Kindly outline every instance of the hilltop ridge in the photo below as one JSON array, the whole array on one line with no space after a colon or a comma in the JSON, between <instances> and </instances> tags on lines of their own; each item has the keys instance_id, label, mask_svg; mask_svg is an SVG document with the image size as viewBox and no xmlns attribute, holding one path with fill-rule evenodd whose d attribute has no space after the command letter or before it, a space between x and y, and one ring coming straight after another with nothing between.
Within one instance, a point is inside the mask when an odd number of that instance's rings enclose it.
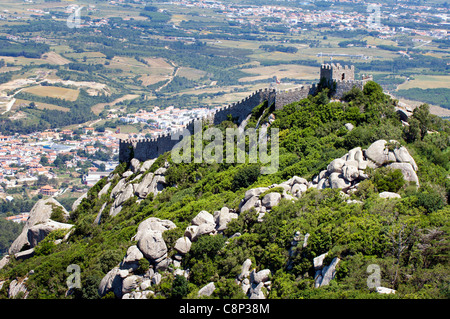
<instances>
[{"instance_id":1,"label":"hilltop ridge","mask_svg":"<svg viewBox=\"0 0 450 319\"><path fill-rule=\"evenodd\" d=\"M169 151L153 159L142 161L135 158L118 166L114 172L91 188L86 197L75 204L66 222L74 226L70 230L48 235L34 247L35 255L20 261L12 255L2 261L0 273L0 297L5 298L182 298L413 298L448 298L447 255L449 211L447 200L450 187L448 180L448 123L429 114L426 104L415 110L405 125L395 110L396 101L385 95L378 84L369 80L362 89L352 88L339 100L331 101L329 88L323 88L315 94L289 104L278 110L256 106L246 122L246 126L279 130L279 168L274 174L261 174L262 162L246 163L175 163ZM80 286L66 286L69 265L79 266ZM213 127L221 130L239 127L230 118ZM378 278L372 286L369 276L379 268Z\"/></svg>"}]
</instances>

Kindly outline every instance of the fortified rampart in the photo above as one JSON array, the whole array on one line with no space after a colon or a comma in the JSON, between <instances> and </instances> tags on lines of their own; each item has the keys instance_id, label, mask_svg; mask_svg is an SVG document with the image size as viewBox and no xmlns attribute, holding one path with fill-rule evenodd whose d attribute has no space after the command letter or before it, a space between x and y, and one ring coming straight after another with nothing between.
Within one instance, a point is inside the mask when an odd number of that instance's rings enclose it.
<instances>
[{"instance_id":1,"label":"fortified rampart","mask_svg":"<svg viewBox=\"0 0 450 319\"><path fill-rule=\"evenodd\" d=\"M317 92L317 85L314 84L287 90L261 89L239 102L218 109L208 115L204 120L216 125L228 119L230 115L240 124L251 112L255 107L267 101L269 106L275 103L275 109L281 109L286 105L303 99ZM129 162L133 158L143 161L150 159L156 158L160 155L171 150L181 140L173 138L170 134L165 134L154 138L144 139L120 140L119 159L120 162ZM342 66L338 64L323 64L320 70L320 79L324 78L328 83L335 83L335 89L334 98L342 98L343 94L348 91L354 86L362 89L365 83L373 78L367 76L360 81L354 80L354 67ZM200 118L188 122L186 128L192 135L194 132L194 122Z\"/></svg>"}]
</instances>

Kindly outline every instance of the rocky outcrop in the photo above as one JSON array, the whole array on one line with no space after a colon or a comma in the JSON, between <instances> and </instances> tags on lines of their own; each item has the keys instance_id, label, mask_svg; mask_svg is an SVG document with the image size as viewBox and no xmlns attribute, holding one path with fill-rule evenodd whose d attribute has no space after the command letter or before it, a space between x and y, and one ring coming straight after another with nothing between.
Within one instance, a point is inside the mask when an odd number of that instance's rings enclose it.
<instances>
[{"instance_id":1,"label":"rocky outcrop","mask_svg":"<svg viewBox=\"0 0 450 319\"><path fill-rule=\"evenodd\" d=\"M236 283L241 286L243 291L249 299L266 299L266 293L269 289L270 291L271 283L269 280L272 272L268 269L264 269L256 272L256 269L250 270L252 263L251 259L246 259L242 265L241 272L236 279Z\"/></svg>"},{"instance_id":2,"label":"rocky outcrop","mask_svg":"<svg viewBox=\"0 0 450 319\"><path fill-rule=\"evenodd\" d=\"M199 297L206 296L211 296L215 289L215 286L213 282L211 282L209 283L203 287L198 291L198 295Z\"/></svg>"},{"instance_id":3,"label":"rocky outcrop","mask_svg":"<svg viewBox=\"0 0 450 319\"><path fill-rule=\"evenodd\" d=\"M28 279L28 277L26 277L26 278L20 281L19 281L15 279L10 283L8 290L8 298L13 299L19 298L23 299L27 299L27 297L29 293L27 289L25 284Z\"/></svg>"},{"instance_id":4,"label":"rocky outcrop","mask_svg":"<svg viewBox=\"0 0 450 319\"><path fill-rule=\"evenodd\" d=\"M214 219L216 226L216 230L219 232L224 231L227 227L228 223L232 221L233 219L237 219L238 218L238 214L233 211L235 210L231 210L227 207L222 207L220 211L216 211L214 214Z\"/></svg>"},{"instance_id":5,"label":"rocky outcrop","mask_svg":"<svg viewBox=\"0 0 450 319\"><path fill-rule=\"evenodd\" d=\"M175 249L181 254L187 254L190 250L192 244L189 238L185 236L183 236L176 241L174 248Z\"/></svg>"},{"instance_id":6,"label":"rocky outcrop","mask_svg":"<svg viewBox=\"0 0 450 319\"><path fill-rule=\"evenodd\" d=\"M55 208L59 209L62 213L64 218L68 218L69 214L63 206L53 198L39 200L34 206L31 211L28 219L23 228L21 233L12 244L9 250L9 254L15 254L19 252L26 247L27 249L33 247L28 238L28 233L29 229L38 224L44 224L51 221L50 218ZM57 224L51 223L54 227Z\"/></svg>"},{"instance_id":7,"label":"rocky outcrop","mask_svg":"<svg viewBox=\"0 0 450 319\"><path fill-rule=\"evenodd\" d=\"M121 263L108 272L102 279L98 288L99 296L103 296L112 291L117 297L125 299L145 299L155 292L148 289L153 284L159 284L161 279L160 274L154 272L158 269L165 269L170 265L172 261L167 254L167 247L162 235L164 231L176 228L175 224L168 220L163 220L154 217L150 217L139 224L136 235L131 239L137 241L137 245L130 246L127 251ZM136 274L135 272L139 267L139 261L145 257L151 265L145 274Z\"/></svg>"},{"instance_id":8,"label":"rocky outcrop","mask_svg":"<svg viewBox=\"0 0 450 319\"><path fill-rule=\"evenodd\" d=\"M137 240L137 246L146 258L153 262L158 263L162 262L167 256L167 247L162 237L162 234L164 231L176 228L176 225L172 222L168 220L163 220L153 217L144 220L138 227L137 234L131 240Z\"/></svg>"},{"instance_id":9,"label":"rocky outcrop","mask_svg":"<svg viewBox=\"0 0 450 319\"><path fill-rule=\"evenodd\" d=\"M260 187L248 190L240 203L238 211L241 213L249 210L253 208L259 213L258 221L263 221L264 214L272 209L273 207L278 205L282 199L293 200L300 197L303 193L307 191L309 182L305 179L297 176L295 176L290 179L280 184L273 184L267 187ZM274 191L270 192L271 188Z\"/></svg>"},{"instance_id":10,"label":"rocky outcrop","mask_svg":"<svg viewBox=\"0 0 450 319\"><path fill-rule=\"evenodd\" d=\"M283 200L297 200L311 187L321 189L329 187L341 189L344 201L358 204L362 202L349 199L348 190L355 189L360 182L368 177L365 171L368 167L375 169L384 166L401 169L406 180L417 182L415 173L417 166L405 147L395 147L395 141L388 142L381 140L374 143L365 151L359 147L353 149L340 158L334 160L310 182L303 178L295 176L284 182L264 187L253 188L246 191L237 211L224 207L213 213L203 210L197 213L186 227L182 236L176 240L173 251L169 251L162 235L166 230L174 229L176 226L173 222L152 217L145 220L139 225L136 235L132 239L138 243L129 248L122 262L113 269L103 278L98 291L102 296L110 291L125 299L144 298L153 294L150 287L160 282L161 276L156 270L169 271L174 275L181 275L189 278L190 269L182 269L182 260L200 236L221 234L227 228L229 223L244 212L254 208L258 214L258 221L262 222L265 213L269 212ZM151 193L156 194L164 188L166 167L161 168L152 173L147 173L143 167L152 166L153 160L139 165L136 161L126 177L122 177L111 192L114 207L118 209L129 198L135 196L139 201L145 198ZM271 287L270 277L271 273L269 269L251 269L252 263L248 258L243 264L241 272L236 280L246 295L251 299L264 299ZM328 265L324 265L326 253L314 258L315 277L315 287L327 286L335 276L340 259L336 256ZM303 235L297 230L291 243L287 267L292 267L291 261L297 252L308 245L309 234ZM210 296L216 288L212 282L199 290L198 296ZM145 275L136 273L142 258L149 260L150 266ZM381 193L381 197L390 198L396 195Z\"/></svg>"},{"instance_id":11,"label":"rocky outcrop","mask_svg":"<svg viewBox=\"0 0 450 319\"><path fill-rule=\"evenodd\" d=\"M359 146L353 149L343 156L334 160L328 165L326 170L321 171L318 175L314 177L308 187L314 187L320 189L328 188L341 189L345 192L356 188L361 181L369 177L364 171L368 166L374 169L385 166L393 169L401 169L404 179L408 182L415 182L419 187L419 181L416 172L418 168L414 160L407 150L404 146L398 147L399 143L393 139L388 143L386 140L378 140L370 145L366 150L362 150Z\"/></svg>"},{"instance_id":12,"label":"rocky outcrop","mask_svg":"<svg viewBox=\"0 0 450 319\"><path fill-rule=\"evenodd\" d=\"M155 196L165 188L166 184L164 175L168 167L163 167L158 169L153 173L150 172L146 173L154 162L154 160L150 160L143 163L139 162L137 159L133 159L129 170L122 174L119 180L110 192L110 197L113 201L110 208L109 215L113 217L117 215L121 212L124 202L137 195L137 200L145 199L151 193ZM112 174L108 179L109 182L104 187L98 194L99 198L108 192L111 186L111 181L117 177L117 174ZM97 223L100 221L102 212L99 213L96 219Z\"/></svg>"},{"instance_id":13,"label":"rocky outcrop","mask_svg":"<svg viewBox=\"0 0 450 319\"><path fill-rule=\"evenodd\" d=\"M40 242L49 234L53 231L60 229L71 229L74 225L63 223L58 222L51 220L49 220L43 223L37 224L29 228L27 234L28 243L32 248L36 246Z\"/></svg>"},{"instance_id":14,"label":"rocky outcrop","mask_svg":"<svg viewBox=\"0 0 450 319\"><path fill-rule=\"evenodd\" d=\"M328 285L332 279L334 279L336 271L336 267L340 260L338 257L333 258L332 262L327 266L323 266L323 262L328 253L325 253L315 258L314 258L313 262L315 271L315 277L314 275L315 283L315 288Z\"/></svg>"},{"instance_id":15,"label":"rocky outcrop","mask_svg":"<svg viewBox=\"0 0 450 319\"><path fill-rule=\"evenodd\" d=\"M379 194L379 197L382 198L386 199L401 198L401 196L399 194L391 192L383 192Z\"/></svg>"}]
</instances>

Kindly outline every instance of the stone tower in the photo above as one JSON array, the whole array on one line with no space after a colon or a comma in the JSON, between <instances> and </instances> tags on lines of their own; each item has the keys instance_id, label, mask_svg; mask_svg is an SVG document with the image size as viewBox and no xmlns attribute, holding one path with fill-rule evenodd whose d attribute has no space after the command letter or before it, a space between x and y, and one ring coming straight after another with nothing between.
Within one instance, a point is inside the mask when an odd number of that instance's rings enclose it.
<instances>
[{"instance_id":1,"label":"stone tower","mask_svg":"<svg viewBox=\"0 0 450 319\"><path fill-rule=\"evenodd\" d=\"M354 71L354 67L352 64L350 67L346 65L342 67L339 63L335 64L333 62L330 66L330 64L323 64L321 65L320 74L320 79L324 78L328 81L326 82L330 82L337 81L335 82L344 81L353 81L355 80Z\"/></svg>"}]
</instances>

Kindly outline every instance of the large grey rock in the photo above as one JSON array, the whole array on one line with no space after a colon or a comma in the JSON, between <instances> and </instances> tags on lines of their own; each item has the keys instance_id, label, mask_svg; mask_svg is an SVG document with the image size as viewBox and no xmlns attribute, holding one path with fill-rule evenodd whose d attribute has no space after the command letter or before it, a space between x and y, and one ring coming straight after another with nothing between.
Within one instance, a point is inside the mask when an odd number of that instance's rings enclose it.
<instances>
[{"instance_id":1,"label":"large grey rock","mask_svg":"<svg viewBox=\"0 0 450 319\"><path fill-rule=\"evenodd\" d=\"M10 259L10 256L9 255L5 255L0 261L0 270L9 263ZM1 291L1 286L0 289Z\"/></svg>"},{"instance_id":2,"label":"large grey rock","mask_svg":"<svg viewBox=\"0 0 450 319\"><path fill-rule=\"evenodd\" d=\"M138 248L136 245L131 245L127 250L126 255L123 260L123 263L132 263L137 262L141 259L144 258L143 254Z\"/></svg>"},{"instance_id":3,"label":"large grey rock","mask_svg":"<svg viewBox=\"0 0 450 319\"><path fill-rule=\"evenodd\" d=\"M156 160L157 159L150 159L152 160L148 160L143 163L140 168L140 172L144 173L145 172L150 169L153 164Z\"/></svg>"},{"instance_id":4,"label":"large grey rock","mask_svg":"<svg viewBox=\"0 0 450 319\"><path fill-rule=\"evenodd\" d=\"M290 186L292 186L296 184L308 184L308 181L302 177L294 176L292 178L285 182Z\"/></svg>"},{"instance_id":5,"label":"large grey rock","mask_svg":"<svg viewBox=\"0 0 450 319\"><path fill-rule=\"evenodd\" d=\"M206 211L201 211L192 219L191 223L194 225L200 226L201 225L207 223L215 225L214 216L208 212Z\"/></svg>"},{"instance_id":6,"label":"large grey rock","mask_svg":"<svg viewBox=\"0 0 450 319\"><path fill-rule=\"evenodd\" d=\"M130 161L132 172L134 173L138 172L140 168L141 164L141 163L138 159L134 158Z\"/></svg>"},{"instance_id":7,"label":"large grey rock","mask_svg":"<svg viewBox=\"0 0 450 319\"><path fill-rule=\"evenodd\" d=\"M315 283L315 288L328 285L332 279L334 279L336 271L336 267L340 260L338 257L335 257L330 264L322 269L321 276L318 276Z\"/></svg>"},{"instance_id":8,"label":"large grey rock","mask_svg":"<svg viewBox=\"0 0 450 319\"><path fill-rule=\"evenodd\" d=\"M396 290L384 287L378 286L380 287L376 287L376 292L380 294L395 294L396 292Z\"/></svg>"},{"instance_id":9,"label":"large grey rock","mask_svg":"<svg viewBox=\"0 0 450 319\"><path fill-rule=\"evenodd\" d=\"M156 171L155 174L148 189L148 193L153 193L154 197L155 196L163 190L164 190L166 184L165 177L161 175L156 175Z\"/></svg>"},{"instance_id":10,"label":"large grey rock","mask_svg":"<svg viewBox=\"0 0 450 319\"><path fill-rule=\"evenodd\" d=\"M271 273L269 269L264 269L258 272L252 271L252 273L250 275L250 281L253 283L259 284L259 283L268 281Z\"/></svg>"},{"instance_id":11,"label":"large grey rock","mask_svg":"<svg viewBox=\"0 0 450 319\"><path fill-rule=\"evenodd\" d=\"M180 238L176 241L174 248L181 254L185 254L189 252L191 248L192 243L188 237L185 236Z\"/></svg>"},{"instance_id":12,"label":"large grey rock","mask_svg":"<svg viewBox=\"0 0 450 319\"><path fill-rule=\"evenodd\" d=\"M249 292L249 299L264 299L266 298L262 290L262 286L263 288L265 283L261 282L260 283L256 285L254 284L251 285Z\"/></svg>"},{"instance_id":13,"label":"large grey rock","mask_svg":"<svg viewBox=\"0 0 450 319\"><path fill-rule=\"evenodd\" d=\"M358 166L351 165L347 165L348 162L345 162L347 163L343 166L342 173L343 176L346 180L351 182L358 179L360 174L359 173Z\"/></svg>"},{"instance_id":14,"label":"large grey rock","mask_svg":"<svg viewBox=\"0 0 450 319\"><path fill-rule=\"evenodd\" d=\"M237 217L239 216L235 213L230 212L228 208L227 207L223 207L218 214L217 218L215 219L216 223L216 227L217 231L222 231L226 229L228 224L231 220L239 218Z\"/></svg>"},{"instance_id":15,"label":"large grey rock","mask_svg":"<svg viewBox=\"0 0 450 319\"><path fill-rule=\"evenodd\" d=\"M85 193L78 198L77 199L72 205L72 208L71 206L72 211L75 211L77 208L81 203L83 199L87 198L87 192Z\"/></svg>"},{"instance_id":16,"label":"large grey rock","mask_svg":"<svg viewBox=\"0 0 450 319\"><path fill-rule=\"evenodd\" d=\"M119 270L120 271L118 267L115 267L107 273L102 279L99 285L98 290L99 295L103 297L106 294L112 290L117 297L121 297L122 295L122 279L119 274Z\"/></svg>"},{"instance_id":17,"label":"large grey rock","mask_svg":"<svg viewBox=\"0 0 450 319\"><path fill-rule=\"evenodd\" d=\"M318 189L323 189L329 187L330 187L329 178L324 178L320 179L316 187ZM338 174L340 173L336 173L334 174Z\"/></svg>"},{"instance_id":18,"label":"large grey rock","mask_svg":"<svg viewBox=\"0 0 450 319\"><path fill-rule=\"evenodd\" d=\"M108 193L109 189L111 186L111 182L108 182L102 189L98 194L98 197L99 199L104 195ZM72 209L73 211L73 208Z\"/></svg>"},{"instance_id":19,"label":"large grey rock","mask_svg":"<svg viewBox=\"0 0 450 319\"><path fill-rule=\"evenodd\" d=\"M27 281L28 277L21 281L19 283L19 281L15 279L10 283L8 291L8 298L13 299L17 298L20 292L21 293L23 294L23 299L26 299L28 295L28 292L25 283Z\"/></svg>"},{"instance_id":20,"label":"large grey rock","mask_svg":"<svg viewBox=\"0 0 450 319\"><path fill-rule=\"evenodd\" d=\"M122 292L123 294L131 292L133 290L134 290L139 287L139 286L142 281L142 277L136 275L132 275L125 278L122 283Z\"/></svg>"},{"instance_id":21,"label":"large grey rock","mask_svg":"<svg viewBox=\"0 0 450 319\"><path fill-rule=\"evenodd\" d=\"M254 196L245 201L245 203L239 208L240 213L242 213L255 207L255 206L258 202L259 201L259 197L258 196Z\"/></svg>"},{"instance_id":22,"label":"large grey rock","mask_svg":"<svg viewBox=\"0 0 450 319\"><path fill-rule=\"evenodd\" d=\"M196 238L197 238L197 234L199 226L195 225L189 225L185 230L184 236L188 237L191 241Z\"/></svg>"},{"instance_id":23,"label":"large grey rock","mask_svg":"<svg viewBox=\"0 0 450 319\"><path fill-rule=\"evenodd\" d=\"M199 226L195 235L192 239L192 241L196 241L198 237L207 234L213 234L216 232L215 225L215 224L208 223L204 223Z\"/></svg>"},{"instance_id":24,"label":"large grey rock","mask_svg":"<svg viewBox=\"0 0 450 319\"><path fill-rule=\"evenodd\" d=\"M244 196L244 200L248 201L247 200L254 196L258 196L270 188L267 187L260 187L252 189L251 189L247 191L246 192Z\"/></svg>"},{"instance_id":25,"label":"large grey rock","mask_svg":"<svg viewBox=\"0 0 450 319\"><path fill-rule=\"evenodd\" d=\"M379 197L382 198L387 199L400 198L402 197L398 194L393 192L389 192L385 191L387 192L383 192L379 194Z\"/></svg>"},{"instance_id":26,"label":"large grey rock","mask_svg":"<svg viewBox=\"0 0 450 319\"><path fill-rule=\"evenodd\" d=\"M252 261L250 259L246 259L243 264L241 269L241 273L238 275L238 279L241 280L242 280L250 275L250 271L249 271L252 264Z\"/></svg>"},{"instance_id":27,"label":"large grey rock","mask_svg":"<svg viewBox=\"0 0 450 319\"><path fill-rule=\"evenodd\" d=\"M341 173L335 172L333 173L331 173L328 180L331 188L336 189L344 189L344 190L350 187L351 185L351 183L345 179Z\"/></svg>"},{"instance_id":28,"label":"large grey rock","mask_svg":"<svg viewBox=\"0 0 450 319\"><path fill-rule=\"evenodd\" d=\"M30 228L38 223L42 223L47 222L50 218L53 211L53 207L59 208L62 212L65 219L69 218L69 214L65 208L58 202L53 198L47 199L42 199L37 202L33 207L30 213L29 217L24 226L21 233L12 244L9 250L9 254L13 254L17 253L26 245L31 245L28 241L28 231Z\"/></svg>"},{"instance_id":29,"label":"large grey rock","mask_svg":"<svg viewBox=\"0 0 450 319\"><path fill-rule=\"evenodd\" d=\"M357 147L348 151L348 152L346 155L346 161L359 161L363 160L363 155L361 147Z\"/></svg>"},{"instance_id":30,"label":"large grey rock","mask_svg":"<svg viewBox=\"0 0 450 319\"><path fill-rule=\"evenodd\" d=\"M293 184L293 185L290 192L294 195L296 196L300 196L307 191L308 187L307 188L306 184L302 184L296 183L297 184Z\"/></svg>"},{"instance_id":31,"label":"large grey rock","mask_svg":"<svg viewBox=\"0 0 450 319\"><path fill-rule=\"evenodd\" d=\"M125 201L134 196L134 185L132 184L127 184L122 193L118 196L114 202L115 207L121 206Z\"/></svg>"},{"instance_id":32,"label":"large grey rock","mask_svg":"<svg viewBox=\"0 0 450 319\"><path fill-rule=\"evenodd\" d=\"M279 203L281 199L281 194L277 192L273 192L264 196L264 197L261 202L262 205L269 209L279 204Z\"/></svg>"},{"instance_id":33,"label":"large grey rock","mask_svg":"<svg viewBox=\"0 0 450 319\"><path fill-rule=\"evenodd\" d=\"M138 241L137 245L139 249L144 255L147 259L155 260L164 256L167 252L167 247L161 232L153 231L148 231L140 237Z\"/></svg>"},{"instance_id":34,"label":"large grey rock","mask_svg":"<svg viewBox=\"0 0 450 319\"><path fill-rule=\"evenodd\" d=\"M99 225L100 223L102 214L108 203L106 202L105 202L100 209L95 219L94 218L94 223L95 225Z\"/></svg>"},{"instance_id":35,"label":"large grey rock","mask_svg":"<svg viewBox=\"0 0 450 319\"><path fill-rule=\"evenodd\" d=\"M114 217L120 213L122 209L122 206L115 206L114 203L111 207L110 212L111 213L109 213L111 217Z\"/></svg>"},{"instance_id":36,"label":"large grey rock","mask_svg":"<svg viewBox=\"0 0 450 319\"><path fill-rule=\"evenodd\" d=\"M21 251L13 255L16 260L25 260L30 258L34 256L35 252L35 249L33 248L29 248L31 249L23 250Z\"/></svg>"},{"instance_id":37,"label":"large grey rock","mask_svg":"<svg viewBox=\"0 0 450 319\"><path fill-rule=\"evenodd\" d=\"M162 167L160 168L159 168L155 171L155 175L164 175L166 173L167 169L168 168Z\"/></svg>"},{"instance_id":38,"label":"large grey rock","mask_svg":"<svg viewBox=\"0 0 450 319\"><path fill-rule=\"evenodd\" d=\"M396 160L394 153L389 151L386 147L386 145L384 145L388 142L384 140L378 140L370 145L368 149L365 152L366 157L367 157L377 165L380 166L391 162L395 162Z\"/></svg>"},{"instance_id":39,"label":"large grey rock","mask_svg":"<svg viewBox=\"0 0 450 319\"><path fill-rule=\"evenodd\" d=\"M209 283L203 287L198 291L198 295L199 297L204 296L211 296L215 289L215 286L213 282L211 282Z\"/></svg>"},{"instance_id":40,"label":"large grey rock","mask_svg":"<svg viewBox=\"0 0 450 319\"><path fill-rule=\"evenodd\" d=\"M152 276L151 281L153 285L159 285L162 279L162 275L160 273L156 273Z\"/></svg>"},{"instance_id":41,"label":"large grey rock","mask_svg":"<svg viewBox=\"0 0 450 319\"><path fill-rule=\"evenodd\" d=\"M407 147L401 146L400 148L396 148L393 152L397 161L398 162L407 163L411 164L411 165L414 170L415 171L419 170L418 169L417 165L414 159L410 154L406 148Z\"/></svg>"},{"instance_id":42,"label":"large grey rock","mask_svg":"<svg viewBox=\"0 0 450 319\"><path fill-rule=\"evenodd\" d=\"M354 125L351 123L347 123L344 125L348 131L352 131L354 129Z\"/></svg>"},{"instance_id":43,"label":"large grey rock","mask_svg":"<svg viewBox=\"0 0 450 319\"><path fill-rule=\"evenodd\" d=\"M113 199L117 197L123 190L124 187L126 183L126 179L124 178L123 178L118 181L118 182L113 188L111 191L110 196L111 199Z\"/></svg>"},{"instance_id":44,"label":"large grey rock","mask_svg":"<svg viewBox=\"0 0 450 319\"><path fill-rule=\"evenodd\" d=\"M340 173L342 172L342 168L346 162L342 159L339 158L334 160L327 166L327 172L330 174L335 172ZM323 177L318 177L321 178Z\"/></svg>"},{"instance_id":45,"label":"large grey rock","mask_svg":"<svg viewBox=\"0 0 450 319\"><path fill-rule=\"evenodd\" d=\"M125 172L122 174L122 177L126 179L134 174L133 173L133 172L129 170Z\"/></svg>"},{"instance_id":46,"label":"large grey rock","mask_svg":"<svg viewBox=\"0 0 450 319\"><path fill-rule=\"evenodd\" d=\"M328 251L327 253L322 254L317 257L314 258L313 261L314 268L317 270L317 269L321 269L323 266L323 262L324 258L328 255Z\"/></svg>"},{"instance_id":47,"label":"large grey rock","mask_svg":"<svg viewBox=\"0 0 450 319\"><path fill-rule=\"evenodd\" d=\"M418 177L413 167L410 163L392 163L386 166L388 167L395 170L396 169L400 169L402 173L405 180L405 181L410 182L415 182L418 187L420 186Z\"/></svg>"},{"instance_id":48,"label":"large grey rock","mask_svg":"<svg viewBox=\"0 0 450 319\"><path fill-rule=\"evenodd\" d=\"M136 235L131 239L133 240L137 240L137 241L144 235L148 232L159 232L161 233L167 230L170 230L176 228L176 226L172 221L168 220L162 220L158 218L154 217L150 217L145 220L139 224Z\"/></svg>"},{"instance_id":49,"label":"large grey rock","mask_svg":"<svg viewBox=\"0 0 450 319\"><path fill-rule=\"evenodd\" d=\"M53 231L60 229L71 229L74 225L63 223L58 222L51 220L45 221L47 222L37 224L33 226L28 229L27 236L28 242L32 248L36 246L40 242L49 234Z\"/></svg>"},{"instance_id":50,"label":"large grey rock","mask_svg":"<svg viewBox=\"0 0 450 319\"><path fill-rule=\"evenodd\" d=\"M154 174L153 173L149 173L147 174L146 174L136 188L135 193L135 194L141 198L146 198L147 196L150 192L150 186L152 182Z\"/></svg>"},{"instance_id":51,"label":"large grey rock","mask_svg":"<svg viewBox=\"0 0 450 319\"><path fill-rule=\"evenodd\" d=\"M251 288L250 282L248 278L247 278L243 280L241 284L242 291L247 295L249 293L249 289Z\"/></svg>"}]
</instances>

